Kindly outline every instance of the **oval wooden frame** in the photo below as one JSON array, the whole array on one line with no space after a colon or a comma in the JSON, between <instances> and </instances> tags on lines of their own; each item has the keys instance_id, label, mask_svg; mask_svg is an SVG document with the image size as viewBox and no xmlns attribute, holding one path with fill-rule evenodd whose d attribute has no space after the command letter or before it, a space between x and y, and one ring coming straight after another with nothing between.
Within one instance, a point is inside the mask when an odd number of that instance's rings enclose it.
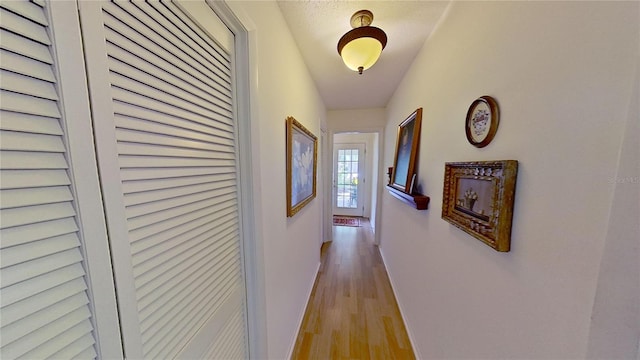
<instances>
[{"instance_id":1,"label":"oval wooden frame","mask_svg":"<svg viewBox=\"0 0 640 360\"><path fill-rule=\"evenodd\" d=\"M468 142L478 148L486 147L493 139L497 131L499 124L499 108L495 99L490 96L482 96L474 101L470 106L467 112L465 124L465 131ZM479 142L474 141L471 132L471 118L473 111L479 103L486 103L491 112L491 122L490 127L484 139Z\"/></svg>"}]
</instances>

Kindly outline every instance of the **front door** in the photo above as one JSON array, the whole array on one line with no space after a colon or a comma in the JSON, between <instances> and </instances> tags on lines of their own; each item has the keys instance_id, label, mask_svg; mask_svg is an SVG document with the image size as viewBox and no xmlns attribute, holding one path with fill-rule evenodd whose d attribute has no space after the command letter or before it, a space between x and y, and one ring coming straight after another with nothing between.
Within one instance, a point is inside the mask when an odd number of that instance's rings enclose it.
<instances>
[{"instance_id":1,"label":"front door","mask_svg":"<svg viewBox=\"0 0 640 360\"><path fill-rule=\"evenodd\" d=\"M365 145L363 142L358 144L336 144L334 147L334 180L333 203L333 215L363 216L364 208L364 195L363 191L364 175Z\"/></svg>"}]
</instances>

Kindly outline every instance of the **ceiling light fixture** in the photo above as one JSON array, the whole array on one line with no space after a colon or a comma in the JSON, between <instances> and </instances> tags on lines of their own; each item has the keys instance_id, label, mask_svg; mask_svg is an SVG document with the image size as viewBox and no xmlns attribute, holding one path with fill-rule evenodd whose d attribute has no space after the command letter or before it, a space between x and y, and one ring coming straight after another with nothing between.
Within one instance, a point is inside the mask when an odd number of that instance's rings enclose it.
<instances>
[{"instance_id":1,"label":"ceiling light fixture","mask_svg":"<svg viewBox=\"0 0 640 360\"><path fill-rule=\"evenodd\" d=\"M342 36L338 43L337 49L346 66L352 70L357 71L360 75L365 70L374 65L378 59L387 42L387 37L384 31L376 27L369 26L373 20L373 15L371 11L367 10L360 10L353 14L350 20L350 23L353 29Z\"/></svg>"}]
</instances>

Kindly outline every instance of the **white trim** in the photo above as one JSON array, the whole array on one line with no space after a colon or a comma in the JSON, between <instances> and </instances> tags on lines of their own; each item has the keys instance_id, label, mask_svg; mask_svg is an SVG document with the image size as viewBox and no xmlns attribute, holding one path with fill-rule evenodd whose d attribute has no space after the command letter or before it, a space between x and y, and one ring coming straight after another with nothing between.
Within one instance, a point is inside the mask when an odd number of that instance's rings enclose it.
<instances>
[{"instance_id":1,"label":"white trim","mask_svg":"<svg viewBox=\"0 0 640 360\"><path fill-rule=\"evenodd\" d=\"M382 197L385 181L384 181L386 174L384 173L383 158L382 154L384 147L384 127L353 127L345 126L344 128L336 129L329 129L329 147L324 151L328 151L328 154L333 154L333 150L334 144L333 140L335 134L354 131L362 133L378 133L378 174L374 174L374 176L378 176L377 199L375 210L374 244L378 246L380 245L380 232L382 203ZM325 185L325 197L328 197L328 201L332 201L332 181ZM331 177L333 167L333 163L330 172L328 176ZM331 213L324 215L330 217ZM326 220L331 222L330 218Z\"/></svg>"},{"instance_id":2,"label":"white trim","mask_svg":"<svg viewBox=\"0 0 640 360\"><path fill-rule=\"evenodd\" d=\"M249 343L249 358L254 359L266 358L267 352L267 337L264 247L261 233L255 229L262 229L261 198L253 195L261 192L260 169L258 165L251 160L259 155L259 115L257 99L258 87L257 46L256 26L245 13L232 2L206 0L210 6L235 35L235 50L236 100L237 119L250 119L238 122L238 148L240 152L239 163L239 182L241 214L241 230L247 301L247 324Z\"/></svg>"},{"instance_id":3,"label":"white trim","mask_svg":"<svg viewBox=\"0 0 640 360\"><path fill-rule=\"evenodd\" d=\"M117 154L115 129L112 125L114 113L112 105L108 63L106 56L106 47L102 17L102 2L79 1L80 20L85 51L86 70L88 78L98 163L100 175L112 253L112 260L115 278L118 285L118 299L123 345L126 357L132 359L143 358L142 343L134 284L132 275L131 253L126 220L122 213L124 202Z\"/></svg>"},{"instance_id":4,"label":"white trim","mask_svg":"<svg viewBox=\"0 0 640 360\"><path fill-rule=\"evenodd\" d=\"M72 179L75 202L81 237L83 245L86 271L94 323L98 357L106 359L123 357L123 353L109 247L95 157L91 119L87 81L84 75L84 62L77 3L72 1L57 2L49 1L48 5L54 55L57 63L60 103L68 150L69 172ZM86 241L90 234L91 241Z\"/></svg>"}]
</instances>

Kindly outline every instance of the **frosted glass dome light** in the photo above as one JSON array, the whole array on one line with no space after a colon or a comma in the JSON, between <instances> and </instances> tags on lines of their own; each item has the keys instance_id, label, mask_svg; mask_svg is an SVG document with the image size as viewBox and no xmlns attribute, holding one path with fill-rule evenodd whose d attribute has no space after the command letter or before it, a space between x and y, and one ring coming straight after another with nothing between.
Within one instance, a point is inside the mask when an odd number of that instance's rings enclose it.
<instances>
[{"instance_id":1,"label":"frosted glass dome light","mask_svg":"<svg viewBox=\"0 0 640 360\"><path fill-rule=\"evenodd\" d=\"M353 29L342 36L338 43L338 51L347 67L354 71L358 71L359 74L374 65L378 59L387 42L387 37L383 30L376 27L369 26L373 20L373 14L367 10L360 10L351 17L351 25Z\"/></svg>"}]
</instances>

